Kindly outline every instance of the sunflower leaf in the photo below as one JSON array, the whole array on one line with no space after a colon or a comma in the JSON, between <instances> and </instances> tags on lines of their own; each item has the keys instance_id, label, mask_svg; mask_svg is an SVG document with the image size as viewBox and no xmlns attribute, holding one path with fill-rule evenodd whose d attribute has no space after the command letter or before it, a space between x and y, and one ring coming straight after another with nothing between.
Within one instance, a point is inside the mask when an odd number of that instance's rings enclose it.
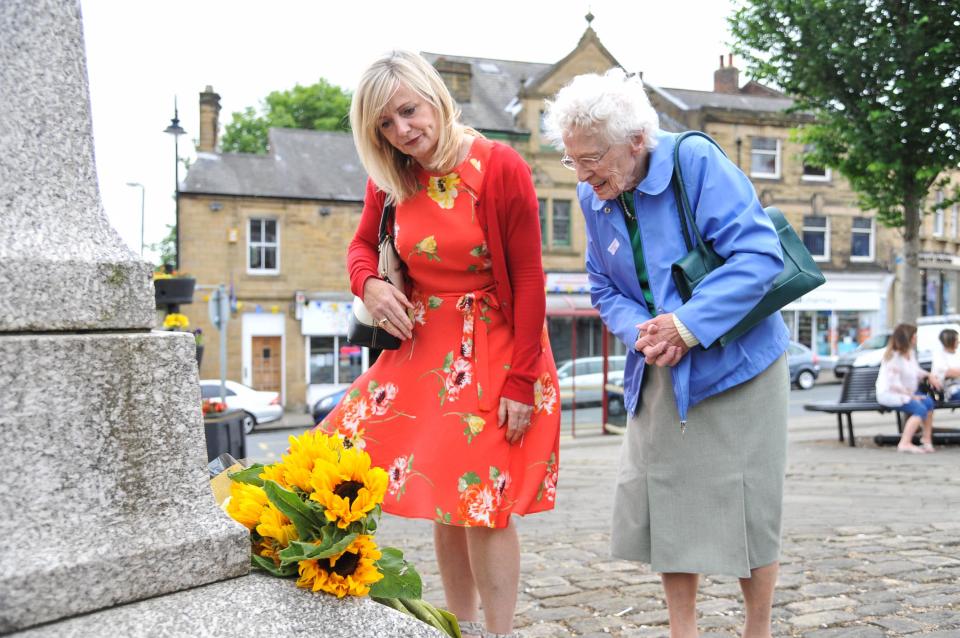
<instances>
[{"instance_id":1,"label":"sunflower leaf","mask_svg":"<svg viewBox=\"0 0 960 638\"><path fill-rule=\"evenodd\" d=\"M375 564L378 569L385 577L371 586L370 595L383 598L396 598L419 599L422 595L422 584L421 577L413 566L403 558L403 554L399 549L388 547L381 548L382 556Z\"/></svg>"},{"instance_id":2,"label":"sunflower leaf","mask_svg":"<svg viewBox=\"0 0 960 638\"><path fill-rule=\"evenodd\" d=\"M321 544L297 541L291 541L289 545L278 554L283 564L294 564L302 560L308 560L325 558L342 553L356 538L358 534L348 534L338 541L332 543L332 538L323 540Z\"/></svg>"},{"instance_id":3,"label":"sunflower leaf","mask_svg":"<svg viewBox=\"0 0 960 638\"><path fill-rule=\"evenodd\" d=\"M313 509L303 501L293 492L285 489L275 482L269 480L264 483L264 489L270 502L295 525L299 539L312 537L314 529L322 526L323 522L318 520Z\"/></svg>"},{"instance_id":4,"label":"sunflower leaf","mask_svg":"<svg viewBox=\"0 0 960 638\"><path fill-rule=\"evenodd\" d=\"M256 555L251 555L251 565L255 568L261 569L277 577L290 577L296 575L298 571L296 564L277 567L272 560Z\"/></svg>"},{"instance_id":5,"label":"sunflower leaf","mask_svg":"<svg viewBox=\"0 0 960 638\"><path fill-rule=\"evenodd\" d=\"M263 464L254 464L248 468L228 474L228 476L232 481L254 485L263 488L264 480L260 478L260 474L263 472L264 466Z\"/></svg>"}]
</instances>

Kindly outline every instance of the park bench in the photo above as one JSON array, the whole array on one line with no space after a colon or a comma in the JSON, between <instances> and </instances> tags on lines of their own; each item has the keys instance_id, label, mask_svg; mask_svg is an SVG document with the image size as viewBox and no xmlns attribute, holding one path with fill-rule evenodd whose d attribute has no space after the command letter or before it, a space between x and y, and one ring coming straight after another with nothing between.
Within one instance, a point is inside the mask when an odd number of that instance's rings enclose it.
<instances>
[{"instance_id":1,"label":"park bench","mask_svg":"<svg viewBox=\"0 0 960 638\"><path fill-rule=\"evenodd\" d=\"M835 402L821 402L805 404L804 410L832 413L837 415L838 437L840 442L844 442L844 419L846 422L846 436L849 446L855 446L852 418L853 412L894 412L899 434L903 431L902 413L877 402L875 388L880 366L865 366L863 367L852 367L844 377L839 401ZM954 409L960 407L960 400L947 401L938 399L935 403L935 409L947 408ZM938 442L938 432L935 428L934 443Z\"/></svg>"}]
</instances>

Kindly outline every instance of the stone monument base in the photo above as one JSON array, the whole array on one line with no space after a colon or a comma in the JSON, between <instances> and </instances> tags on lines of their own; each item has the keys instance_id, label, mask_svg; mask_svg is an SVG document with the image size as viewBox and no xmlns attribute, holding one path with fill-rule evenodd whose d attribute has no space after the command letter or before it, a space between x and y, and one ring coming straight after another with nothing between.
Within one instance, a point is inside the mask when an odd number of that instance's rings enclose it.
<instances>
[{"instance_id":1,"label":"stone monument base","mask_svg":"<svg viewBox=\"0 0 960 638\"><path fill-rule=\"evenodd\" d=\"M306 636L321 638L444 638L445 634L413 618L365 598L335 598L327 594L310 592L296 587L292 580L280 579L260 573L104 610L13 634L18 638L91 638L95 637L208 638L228 638Z\"/></svg>"}]
</instances>

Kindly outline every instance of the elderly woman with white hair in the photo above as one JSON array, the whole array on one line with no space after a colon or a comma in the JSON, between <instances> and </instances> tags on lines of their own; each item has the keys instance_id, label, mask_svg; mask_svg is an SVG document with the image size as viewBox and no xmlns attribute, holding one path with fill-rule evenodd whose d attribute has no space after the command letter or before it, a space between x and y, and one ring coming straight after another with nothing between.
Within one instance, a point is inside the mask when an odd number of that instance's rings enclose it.
<instances>
[{"instance_id":1,"label":"elderly woman with white hair","mask_svg":"<svg viewBox=\"0 0 960 638\"><path fill-rule=\"evenodd\" d=\"M789 334L778 312L723 347L717 340L738 323L768 291L783 266L778 237L749 180L707 137L690 137L680 145L679 164L695 221L706 242L726 261L703 280L684 303L671 276L671 265L688 253L673 186L675 134L662 131L639 78L615 69L604 75L581 75L560 90L544 117L549 137L565 151L560 163L577 173L578 193L586 224L588 269L592 301L608 328L629 347L624 378L625 405L630 413L616 488L611 542L613 556L647 563L662 576L672 637L697 636L695 603L700 573L738 576L745 601L744 637L769 636L772 599L778 572L789 381L785 354Z\"/></svg>"}]
</instances>

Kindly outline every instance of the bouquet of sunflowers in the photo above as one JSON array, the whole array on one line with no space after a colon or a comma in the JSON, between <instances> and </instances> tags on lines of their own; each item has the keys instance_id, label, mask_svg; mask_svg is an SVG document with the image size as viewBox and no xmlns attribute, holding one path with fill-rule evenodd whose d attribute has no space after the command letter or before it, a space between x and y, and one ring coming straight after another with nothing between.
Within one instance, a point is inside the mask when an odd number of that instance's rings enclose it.
<instances>
[{"instance_id":1,"label":"bouquet of sunflowers","mask_svg":"<svg viewBox=\"0 0 960 638\"><path fill-rule=\"evenodd\" d=\"M388 475L382 468L372 467L369 455L360 448L345 446L341 438L307 431L299 437L290 437L290 448L280 462L266 466L258 464L231 474L230 496L224 505L227 514L250 530L253 566L279 577L296 577L297 586L342 597L370 595L376 601L413 616L456 638L461 637L456 617L421 600L422 585L420 576L397 548L378 547L374 539L388 482Z\"/></svg>"}]
</instances>

